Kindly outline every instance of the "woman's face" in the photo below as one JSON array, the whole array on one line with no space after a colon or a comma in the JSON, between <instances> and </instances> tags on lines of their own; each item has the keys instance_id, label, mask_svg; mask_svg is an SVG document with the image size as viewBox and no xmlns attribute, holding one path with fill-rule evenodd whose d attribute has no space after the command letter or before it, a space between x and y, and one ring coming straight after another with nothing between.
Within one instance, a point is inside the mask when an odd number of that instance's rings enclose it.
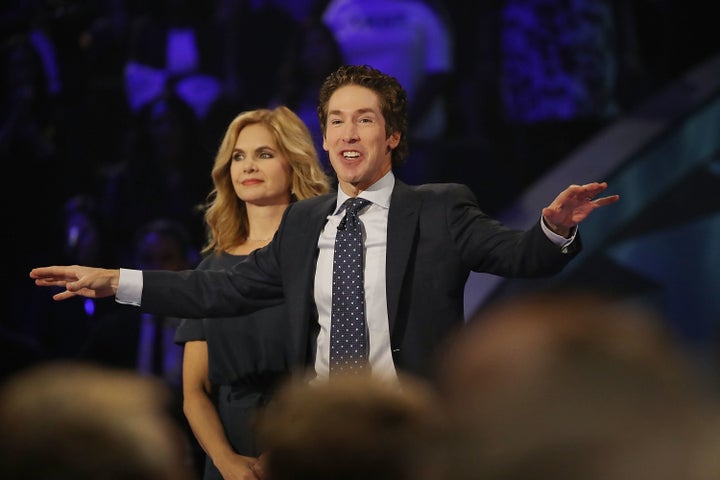
<instances>
[{"instance_id":1,"label":"woman's face","mask_svg":"<svg viewBox=\"0 0 720 480\"><path fill-rule=\"evenodd\" d=\"M292 180L292 171L288 159L280 150L270 130L264 124L250 124L241 130L236 141L231 157L230 173L236 195L242 200L251 205L260 205L285 204L289 203Z\"/></svg>"}]
</instances>

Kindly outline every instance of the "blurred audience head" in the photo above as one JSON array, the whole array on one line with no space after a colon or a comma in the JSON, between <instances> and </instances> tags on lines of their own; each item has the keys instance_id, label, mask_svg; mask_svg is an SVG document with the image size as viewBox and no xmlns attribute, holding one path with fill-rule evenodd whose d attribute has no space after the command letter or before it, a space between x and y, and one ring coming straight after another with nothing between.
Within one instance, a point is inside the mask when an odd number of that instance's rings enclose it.
<instances>
[{"instance_id":1,"label":"blurred audience head","mask_svg":"<svg viewBox=\"0 0 720 480\"><path fill-rule=\"evenodd\" d=\"M133 263L135 268L149 270L153 269L170 270L182 270L192 268L197 264L197 252L191 241L189 233L181 223L170 219L161 218L149 221L143 225L135 232L133 244Z\"/></svg>"},{"instance_id":2,"label":"blurred audience head","mask_svg":"<svg viewBox=\"0 0 720 480\"><path fill-rule=\"evenodd\" d=\"M304 379L292 379L281 387L258 421L258 438L266 453L265 473L273 480L408 480L416 478L415 467L418 457L422 457L426 438L439 423L434 394L429 386L416 379L406 378L399 384L386 382L368 375L352 376L348 375L332 379L327 383L310 384Z\"/></svg>"},{"instance_id":3,"label":"blurred audience head","mask_svg":"<svg viewBox=\"0 0 720 480\"><path fill-rule=\"evenodd\" d=\"M170 394L160 382L131 372L86 364L67 362L53 362L26 369L7 379L0 388L0 479L58 480L193 480L194 471L187 459L187 439L169 412Z\"/></svg>"},{"instance_id":4,"label":"blurred audience head","mask_svg":"<svg viewBox=\"0 0 720 480\"><path fill-rule=\"evenodd\" d=\"M66 200L62 210L62 218L64 238L63 249L67 262L79 264L99 264L105 261L103 239L102 224L95 200L92 196L85 194L77 194Z\"/></svg>"},{"instance_id":5,"label":"blurred audience head","mask_svg":"<svg viewBox=\"0 0 720 480\"><path fill-rule=\"evenodd\" d=\"M715 397L681 346L671 337L662 317L647 306L589 293L547 293L514 297L487 307L445 344L434 377L452 425L435 458L448 477L456 480L482 478L507 480L537 478L600 480L627 479L643 480L678 479L709 480L720 476L720 418Z\"/></svg>"}]
</instances>

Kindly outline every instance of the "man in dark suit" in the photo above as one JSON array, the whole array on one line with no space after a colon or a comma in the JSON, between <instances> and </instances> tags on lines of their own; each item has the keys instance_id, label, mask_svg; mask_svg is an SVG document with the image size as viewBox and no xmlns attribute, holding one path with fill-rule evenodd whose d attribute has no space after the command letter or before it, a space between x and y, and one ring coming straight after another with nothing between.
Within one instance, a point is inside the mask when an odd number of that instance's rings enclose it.
<instances>
[{"instance_id":1,"label":"man in dark suit","mask_svg":"<svg viewBox=\"0 0 720 480\"><path fill-rule=\"evenodd\" d=\"M395 178L392 169L403 162L407 153L407 97L397 80L368 66L343 66L329 76L321 88L319 115L326 149L338 179L338 192L290 204L273 241L228 272L200 271L173 272L163 271L114 270L75 266L35 268L29 275L41 286L64 286L67 290L52 297L57 301L77 295L93 297L115 296L117 302L141 306L143 310L157 314L185 317L228 316L285 300L289 310L288 333L292 339L296 367L308 367L319 379L328 376L334 239L344 213L344 200L359 196L371 202L359 212L364 242L364 293L369 347L365 353L373 374L394 378L400 370L426 376L437 347L450 331L463 323L463 292L470 270L504 276L527 278L552 275L560 271L581 249L577 225L595 209L618 201L618 195L594 198L608 187L605 182L569 186L550 205L542 209L542 218L528 231L511 230L483 213L469 188L456 184L407 185Z\"/></svg>"}]
</instances>

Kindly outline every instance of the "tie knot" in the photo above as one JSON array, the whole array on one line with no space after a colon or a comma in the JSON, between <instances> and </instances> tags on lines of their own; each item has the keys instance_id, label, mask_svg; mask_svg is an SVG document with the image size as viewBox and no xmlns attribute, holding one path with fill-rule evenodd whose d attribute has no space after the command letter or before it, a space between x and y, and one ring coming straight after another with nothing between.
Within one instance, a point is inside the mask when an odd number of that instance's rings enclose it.
<instances>
[{"instance_id":1,"label":"tie knot","mask_svg":"<svg viewBox=\"0 0 720 480\"><path fill-rule=\"evenodd\" d=\"M372 202L371 201L358 197L348 199L344 202L345 214L338 227L339 230L345 230L349 225L351 229L356 228L358 221L357 219L358 211Z\"/></svg>"},{"instance_id":2,"label":"tie knot","mask_svg":"<svg viewBox=\"0 0 720 480\"><path fill-rule=\"evenodd\" d=\"M344 204L346 211L351 214L356 215L358 211L367 205L371 203L370 201L363 198L357 197L353 197L355 198L350 198L345 201Z\"/></svg>"}]
</instances>

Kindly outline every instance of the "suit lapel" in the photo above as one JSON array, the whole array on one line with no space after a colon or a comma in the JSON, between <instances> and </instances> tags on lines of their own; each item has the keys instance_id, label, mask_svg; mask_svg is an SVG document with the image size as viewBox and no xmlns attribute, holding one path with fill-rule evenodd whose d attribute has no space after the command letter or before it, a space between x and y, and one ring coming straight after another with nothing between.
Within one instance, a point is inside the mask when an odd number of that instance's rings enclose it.
<instances>
[{"instance_id":1,"label":"suit lapel","mask_svg":"<svg viewBox=\"0 0 720 480\"><path fill-rule=\"evenodd\" d=\"M291 231L293 235L284 243L288 246L283 250L283 267L287 275L291 275L292 279L289 284L296 286L290 292L286 292L286 302L293 318L307 320L307 321L290 321L290 335L292 339L292 343L297 349L297 358L303 361L309 357L307 339L310 334L311 326L317 323L316 312L312 295L307 295L307 285L313 285L317 266L318 250L317 246L319 237L326 223L326 218L334 209L336 202L336 195L327 195L327 198L307 200L302 202L316 202L309 208L305 208L294 217Z\"/></svg>"},{"instance_id":2,"label":"suit lapel","mask_svg":"<svg viewBox=\"0 0 720 480\"><path fill-rule=\"evenodd\" d=\"M327 222L327 216L333 212L336 204L336 195L329 195L312 208L306 216L300 220L304 223L304 228L298 228L293 231L301 231L293 241L291 258L302 263L301 265L296 265L291 271L298 272L307 272L306 282L314 283L314 279L317 266L317 261L318 251L317 244L322 230ZM297 255L297 252L314 252L310 255Z\"/></svg>"},{"instance_id":3,"label":"suit lapel","mask_svg":"<svg viewBox=\"0 0 720 480\"><path fill-rule=\"evenodd\" d=\"M386 274L389 329L393 346L397 344L394 340L402 336L403 326L396 325L402 287L408 267L411 252L416 241L418 220L421 207L421 197L403 182L397 181L392 194L388 217L388 228L386 262Z\"/></svg>"},{"instance_id":4,"label":"suit lapel","mask_svg":"<svg viewBox=\"0 0 720 480\"><path fill-rule=\"evenodd\" d=\"M333 213L337 200L337 194L327 195L322 201L318 203L317 207L313 207L313 214L306 218L308 228L302 229L301 240L303 248L312 246L315 250L317 247L318 239L322 230L327 222L327 216Z\"/></svg>"}]
</instances>

